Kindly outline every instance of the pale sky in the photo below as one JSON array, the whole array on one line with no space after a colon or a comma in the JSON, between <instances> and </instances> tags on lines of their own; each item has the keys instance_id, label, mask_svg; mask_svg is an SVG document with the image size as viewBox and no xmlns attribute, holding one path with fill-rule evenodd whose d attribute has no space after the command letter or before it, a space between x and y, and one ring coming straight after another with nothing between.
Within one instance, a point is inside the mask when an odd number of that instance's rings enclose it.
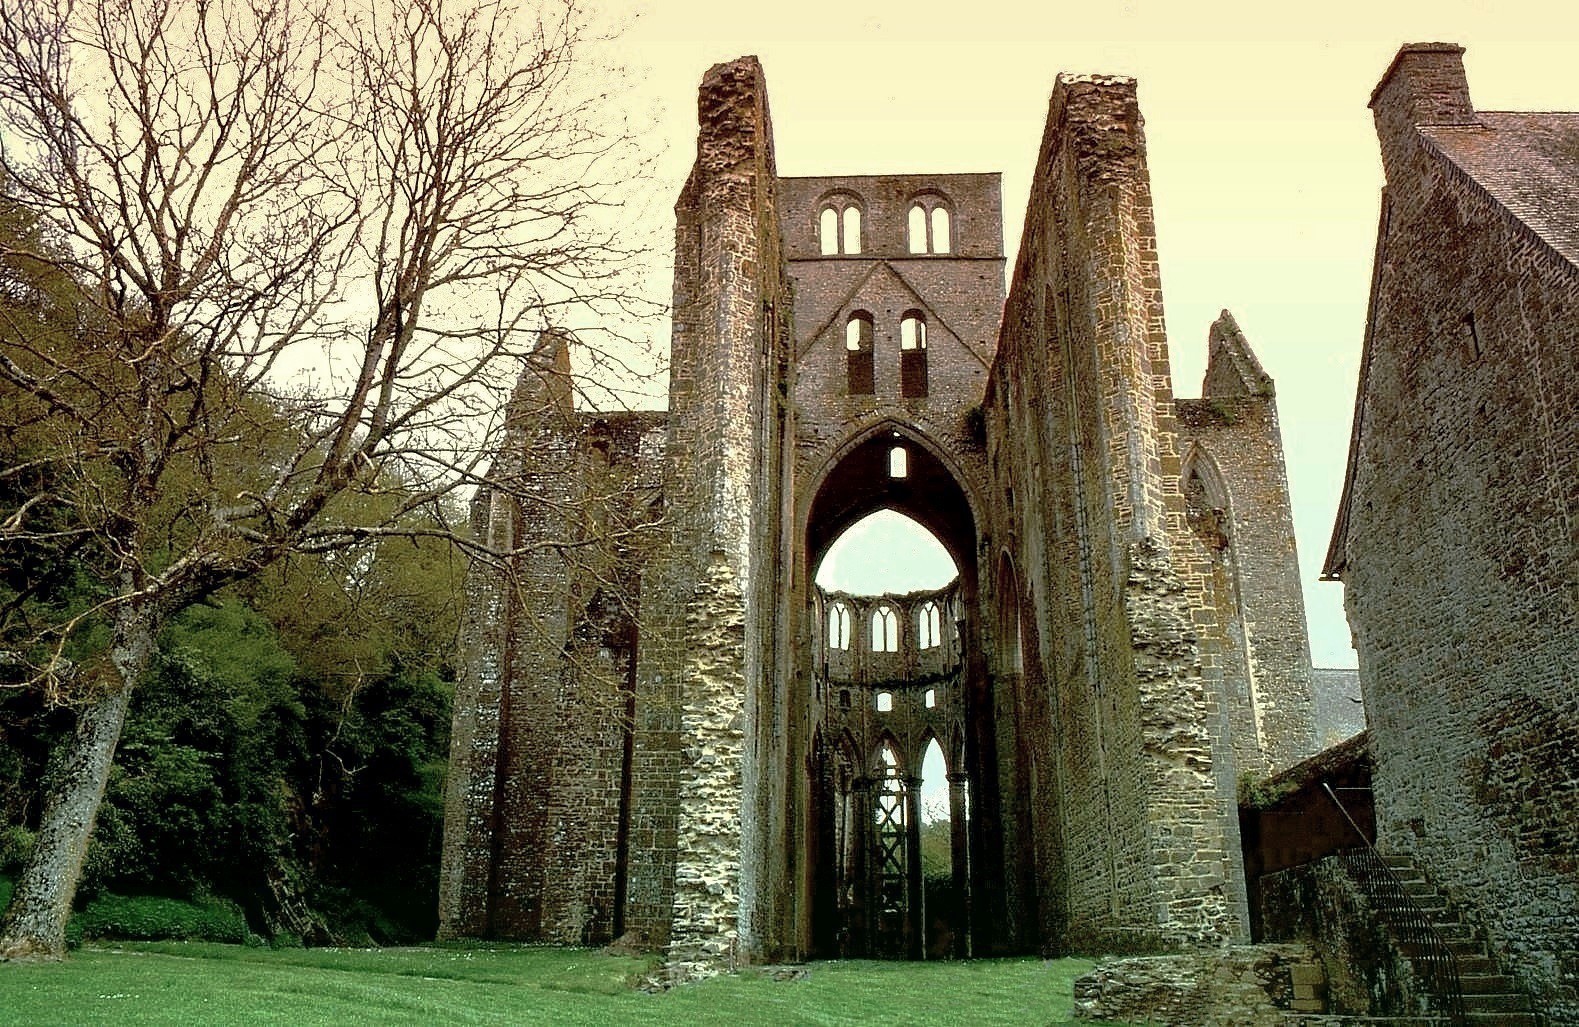
<instances>
[{"instance_id":1,"label":"pale sky","mask_svg":"<svg viewBox=\"0 0 1579 1027\"><path fill-rule=\"evenodd\" d=\"M1436 40L1462 43L1473 102L1482 110L1579 110L1579 3L1432 1L1428 2L1192 3L1181 0L1064 3L814 0L786 3L613 0L595 6L609 16L638 15L619 43L660 160L654 216L666 218L695 154L695 90L708 66L748 53L760 57L767 76L779 173L786 175L997 171L1003 173L1006 256L1012 269L1051 86L1058 71L1135 75L1146 129L1176 395L1198 396L1208 326L1222 308L1231 309L1277 387L1314 660L1317 666L1353 666L1339 585L1316 581L1342 485L1382 180L1367 97L1402 42Z\"/></svg>"}]
</instances>

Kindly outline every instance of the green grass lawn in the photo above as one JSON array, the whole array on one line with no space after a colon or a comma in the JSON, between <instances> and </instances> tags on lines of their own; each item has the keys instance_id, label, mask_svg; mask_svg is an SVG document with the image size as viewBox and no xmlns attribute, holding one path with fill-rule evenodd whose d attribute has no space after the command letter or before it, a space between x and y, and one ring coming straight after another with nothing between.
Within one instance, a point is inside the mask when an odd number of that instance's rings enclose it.
<instances>
[{"instance_id":1,"label":"green grass lawn","mask_svg":"<svg viewBox=\"0 0 1579 1027\"><path fill-rule=\"evenodd\" d=\"M810 964L805 978L778 982L751 971L649 995L631 987L649 963L593 951L519 947L440 947L373 950L323 949L274 951L212 943L88 944L60 964L0 965L0 1023L9 1024L655 1024L940 1024L1050 1024L1070 1021L1072 980L1092 965L1087 960L1000 960L952 963L834 962Z\"/></svg>"}]
</instances>

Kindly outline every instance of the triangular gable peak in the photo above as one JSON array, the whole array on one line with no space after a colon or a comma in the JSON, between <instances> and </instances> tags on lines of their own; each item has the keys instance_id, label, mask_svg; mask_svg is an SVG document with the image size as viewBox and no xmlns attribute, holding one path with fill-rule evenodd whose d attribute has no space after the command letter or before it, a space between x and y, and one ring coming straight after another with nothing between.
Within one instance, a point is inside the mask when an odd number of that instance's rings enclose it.
<instances>
[{"instance_id":1,"label":"triangular gable peak","mask_svg":"<svg viewBox=\"0 0 1579 1027\"><path fill-rule=\"evenodd\" d=\"M844 323L854 311L864 311L872 315L880 338L887 333L897 336L899 321L908 310L919 310L927 320L927 348L936 354L941 344L951 342L973 357L984 369L988 361L960 337L893 264L885 260L873 263L823 321L810 333L800 340L797 356L803 359L821 342L842 347L844 343Z\"/></svg>"},{"instance_id":2,"label":"triangular gable peak","mask_svg":"<svg viewBox=\"0 0 1579 1027\"><path fill-rule=\"evenodd\" d=\"M1210 328L1208 364L1202 387L1202 398L1229 398L1246 396L1269 397L1275 395L1275 386L1250 347L1247 339L1230 312L1225 309Z\"/></svg>"}]
</instances>

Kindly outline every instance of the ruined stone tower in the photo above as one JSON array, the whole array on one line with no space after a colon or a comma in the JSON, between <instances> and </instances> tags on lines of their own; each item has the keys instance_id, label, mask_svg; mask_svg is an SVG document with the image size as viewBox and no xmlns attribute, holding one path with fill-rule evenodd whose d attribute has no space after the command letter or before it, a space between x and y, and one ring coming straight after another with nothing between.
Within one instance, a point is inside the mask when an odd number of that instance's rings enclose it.
<instances>
[{"instance_id":1,"label":"ruined stone tower","mask_svg":"<svg viewBox=\"0 0 1579 1027\"><path fill-rule=\"evenodd\" d=\"M1237 776L1290 764L1314 749L1308 654L1272 385L1230 316L1214 324L1203 400L1175 401L1169 372L1142 125L1131 79L1061 76L1053 93L1021 249L1006 298L998 175L950 174L778 178L761 67L746 58L710 69L701 88L697 161L678 202L669 411L605 416L571 408L564 339L546 336L511 402L511 436L495 470L513 489L478 494L475 530L521 553L510 576L479 564L471 577L449 786L441 909L443 933L597 944L620 935L668 952L672 967L848 954L908 957L1063 949L1073 939L1217 940L1247 931L1234 792ZM932 533L952 558L958 577L941 590L872 596L825 591L814 582L823 556L846 529L878 509L903 512ZM947 763L949 874L935 884L921 879L920 758L935 742Z\"/></svg>"}]
</instances>

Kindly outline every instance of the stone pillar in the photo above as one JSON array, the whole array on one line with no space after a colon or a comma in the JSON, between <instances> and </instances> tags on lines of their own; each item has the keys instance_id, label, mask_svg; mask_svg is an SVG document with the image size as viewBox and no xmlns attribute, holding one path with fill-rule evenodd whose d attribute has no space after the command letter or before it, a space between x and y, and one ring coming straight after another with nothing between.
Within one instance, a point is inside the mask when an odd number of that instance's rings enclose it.
<instances>
[{"instance_id":1,"label":"stone pillar","mask_svg":"<svg viewBox=\"0 0 1579 1027\"><path fill-rule=\"evenodd\" d=\"M920 959L924 957L926 925L920 831L921 823L921 806L920 797L922 780L918 775L904 778L905 789L907 901L906 942L909 959Z\"/></svg>"},{"instance_id":2,"label":"stone pillar","mask_svg":"<svg viewBox=\"0 0 1579 1027\"><path fill-rule=\"evenodd\" d=\"M851 784L850 801L851 809L847 847L849 852L848 875L841 883L848 890L846 955L858 957L869 957L874 903L870 900L873 889L872 870L872 847L874 843L872 800L873 781L865 777L856 777Z\"/></svg>"},{"instance_id":3,"label":"stone pillar","mask_svg":"<svg viewBox=\"0 0 1579 1027\"><path fill-rule=\"evenodd\" d=\"M959 903L959 914L955 929L955 958L969 958L970 952L971 898L969 884L969 855L967 815L967 799L968 775L963 772L948 773L949 797L952 884Z\"/></svg>"}]
</instances>

